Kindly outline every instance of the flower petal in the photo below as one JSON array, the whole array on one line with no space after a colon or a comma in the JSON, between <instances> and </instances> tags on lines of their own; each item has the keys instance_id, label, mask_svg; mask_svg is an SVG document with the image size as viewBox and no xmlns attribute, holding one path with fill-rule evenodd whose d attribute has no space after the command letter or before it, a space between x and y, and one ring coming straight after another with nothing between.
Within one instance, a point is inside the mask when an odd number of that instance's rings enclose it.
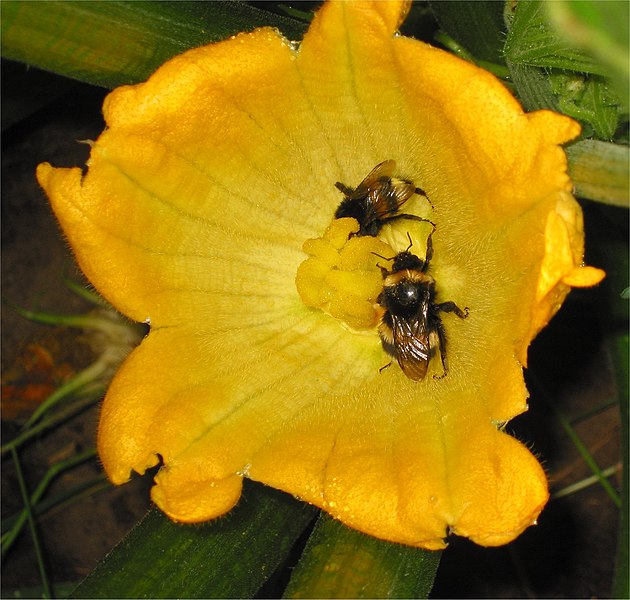
<instances>
[{"instance_id":1,"label":"flower petal","mask_svg":"<svg viewBox=\"0 0 630 600\"><path fill-rule=\"evenodd\" d=\"M124 363L106 396L97 441L107 475L117 484L162 462L153 492L154 501L176 520L193 522L220 516L238 501L243 475L277 487L322 507L346 523L377 537L428 548L442 548L449 530L486 545L506 543L535 521L548 496L543 469L525 446L501 431L505 422L527 409L522 369L530 340L558 309L571 285L594 285L602 273L582 266L583 236L580 208L571 196L562 144L580 133L573 120L545 111L527 114L493 76L440 50L395 33L409 6L405 2L328 2L317 14L299 50L268 28L184 53L165 64L144 84L114 90L103 107L108 128L93 145L88 173L39 165L38 176L87 276L106 297L132 319L151 322L151 333ZM430 271L436 281L438 300L471 309L467 320L443 312L450 370L445 378L436 356L423 382L409 381L383 350L375 328L382 265L405 247L424 257L428 224L406 219L384 226L379 239L355 237L333 213L343 197L335 182L354 189L376 164L393 159L401 176L427 191L431 205L418 194L404 208L436 222Z\"/></svg>"}]
</instances>

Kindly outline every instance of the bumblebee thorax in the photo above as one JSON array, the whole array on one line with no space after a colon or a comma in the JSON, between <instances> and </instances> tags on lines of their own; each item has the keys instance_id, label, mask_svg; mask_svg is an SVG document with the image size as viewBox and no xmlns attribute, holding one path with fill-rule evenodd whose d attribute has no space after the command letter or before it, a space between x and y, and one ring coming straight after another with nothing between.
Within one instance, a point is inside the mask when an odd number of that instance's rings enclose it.
<instances>
[{"instance_id":1,"label":"bumblebee thorax","mask_svg":"<svg viewBox=\"0 0 630 600\"><path fill-rule=\"evenodd\" d=\"M397 271L393 271L386 276L383 284L385 288L398 286L402 282L408 282L414 286L423 285L430 287L435 284L433 277L421 271L408 269Z\"/></svg>"},{"instance_id":2,"label":"bumblebee thorax","mask_svg":"<svg viewBox=\"0 0 630 600\"><path fill-rule=\"evenodd\" d=\"M385 281L381 300L386 309L398 316L406 318L416 314L421 306L428 306L434 294L434 284L433 279L418 271L402 271L388 276Z\"/></svg>"}]
</instances>

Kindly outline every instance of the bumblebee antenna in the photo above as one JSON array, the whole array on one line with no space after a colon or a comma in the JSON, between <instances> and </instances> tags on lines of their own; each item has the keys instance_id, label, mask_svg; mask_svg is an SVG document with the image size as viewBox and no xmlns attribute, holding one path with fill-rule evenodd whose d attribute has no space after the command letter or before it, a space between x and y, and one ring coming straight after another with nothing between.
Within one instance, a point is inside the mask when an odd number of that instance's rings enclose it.
<instances>
[{"instance_id":1,"label":"bumblebee antenna","mask_svg":"<svg viewBox=\"0 0 630 600\"><path fill-rule=\"evenodd\" d=\"M406 252L408 252L411 248L413 245L412 239L409 232L407 232L407 237L409 241L409 244L405 251Z\"/></svg>"},{"instance_id":2,"label":"bumblebee antenna","mask_svg":"<svg viewBox=\"0 0 630 600\"><path fill-rule=\"evenodd\" d=\"M384 260L388 261L392 261L396 258L395 256L390 258L385 257L375 252L370 252L374 255Z\"/></svg>"}]
</instances>

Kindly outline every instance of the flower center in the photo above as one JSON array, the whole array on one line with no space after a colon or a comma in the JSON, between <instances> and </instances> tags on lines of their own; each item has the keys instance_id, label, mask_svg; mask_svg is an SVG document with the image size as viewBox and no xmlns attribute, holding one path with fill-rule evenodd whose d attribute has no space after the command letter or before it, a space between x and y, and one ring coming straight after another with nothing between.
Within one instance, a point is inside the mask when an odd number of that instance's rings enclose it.
<instances>
[{"instance_id":1,"label":"flower center","mask_svg":"<svg viewBox=\"0 0 630 600\"><path fill-rule=\"evenodd\" d=\"M375 328L382 313L377 300L383 288L383 276L377 264L378 258L375 254L385 257L394 256L395 253L389 245L380 239L370 236L354 236L359 230L359 224L355 218L335 218L320 238L306 240L302 248L309 256L298 268L296 276L296 286L299 294L305 305L319 309L336 318L352 329L361 330Z\"/></svg>"}]
</instances>

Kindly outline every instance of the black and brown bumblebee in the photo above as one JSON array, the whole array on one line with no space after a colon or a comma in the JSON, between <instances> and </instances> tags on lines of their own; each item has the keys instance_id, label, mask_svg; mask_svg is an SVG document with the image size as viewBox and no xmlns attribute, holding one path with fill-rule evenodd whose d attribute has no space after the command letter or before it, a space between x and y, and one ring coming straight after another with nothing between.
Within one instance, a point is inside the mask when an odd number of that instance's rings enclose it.
<instances>
[{"instance_id":1,"label":"black and brown bumblebee","mask_svg":"<svg viewBox=\"0 0 630 600\"><path fill-rule=\"evenodd\" d=\"M386 160L375 167L355 189L351 188L339 182L335 182L335 187L342 192L345 196L335 212L335 218L352 217L358 221L360 228L355 235L360 236L376 236L380 230L385 224L398 219L409 219L432 223L428 220L415 215L398 213L399 209L415 194L428 198L425 192L410 181L393 177L397 162L393 160Z\"/></svg>"},{"instance_id":2,"label":"black and brown bumblebee","mask_svg":"<svg viewBox=\"0 0 630 600\"><path fill-rule=\"evenodd\" d=\"M439 378L444 377L448 372L448 364L446 354L446 338L441 320L440 313L451 312L463 320L468 316L469 308L462 310L452 301L436 303L436 282L427 272L433 253L432 238L435 228L427 238L426 258L423 260L410 252L411 240L408 248L391 259L392 267L390 271L379 265L383 274L384 282L383 290L378 298L378 302L385 311L379 324L378 331L384 350L395 358L406 376L415 381L421 381L426 375L430 361L439 351L444 372Z\"/></svg>"}]
</instances>

